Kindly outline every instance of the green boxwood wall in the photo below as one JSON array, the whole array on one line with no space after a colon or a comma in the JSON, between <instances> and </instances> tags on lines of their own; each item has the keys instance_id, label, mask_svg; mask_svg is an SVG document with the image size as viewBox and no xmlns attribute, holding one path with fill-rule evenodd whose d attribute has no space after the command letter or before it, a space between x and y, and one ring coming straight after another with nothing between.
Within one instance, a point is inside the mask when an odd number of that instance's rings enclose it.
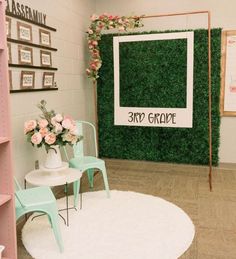
<instances>
[{"instance_id":1,"label":"green boxwood wall","mask_svg":"<svg viewBox=\"0 0 236 259\"><path fill-rule=\"evenodd\" d=\"M103 63L98 81L98 109L99 131L99 153L100 157L125 159L157 161L192 164L209 164L208 127L208 65L207 30L194 30L194 87L193 110L193 128L175 128L114 126L114 88L113 65L113 38L114 34L103 35L99 44ZM120 76L121 106L150 107L186 107L186 40L167 40L165 41L136 42L120 44ZM212 37L212 135L213 165L218 165L219 132L220 120L219 110L220 80L221 34L221 29L213 29L211 33Z\"/></svg>"}]
</instances>

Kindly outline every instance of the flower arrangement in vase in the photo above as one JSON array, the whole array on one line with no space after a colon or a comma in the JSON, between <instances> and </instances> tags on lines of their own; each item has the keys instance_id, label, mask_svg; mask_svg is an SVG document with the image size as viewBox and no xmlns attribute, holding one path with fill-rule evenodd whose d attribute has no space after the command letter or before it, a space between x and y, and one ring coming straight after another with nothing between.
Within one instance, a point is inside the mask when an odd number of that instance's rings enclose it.
<instances>
[{"instance_id":1,"label":"flower arrangement in vase","mask_svg":"<svg viewBox=\"0 0 236 259\"><path fill-rule=\"evenodd\" d=\"M77 134L76 123L70 116L66 116L59 113L55 113L55 110L48 111L46 108L46 101L42 100L37 106L42 112L40 119L27 120L24 124L24 133L27 137L27 141L31 143L33 146L40 147L45 146L48 155L45 166L49 168L60 167L61 165L61 161L59 147L64 146L68 144L72 146L80 141L83 138ZM54 154L57 154L57 158L55 158ZM52 157L54 157L54 162L52 161Z\"/></svg>"}]
</instances>

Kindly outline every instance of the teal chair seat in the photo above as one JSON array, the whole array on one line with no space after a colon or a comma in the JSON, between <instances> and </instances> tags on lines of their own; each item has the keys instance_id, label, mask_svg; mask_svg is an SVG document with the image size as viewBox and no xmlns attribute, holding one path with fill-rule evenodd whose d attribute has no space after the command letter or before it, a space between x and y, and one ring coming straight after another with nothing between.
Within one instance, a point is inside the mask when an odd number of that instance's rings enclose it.
<instances>
[{"instance_id":1,"label":"teal chair seat","mask_svg":"<svg viewBox=\"0 0 236 259\"><path fill-rule=\"evenodd\" d=\"M63 243L60 230L58 217L58 210L55 197L50 188L46 186L38 187L27 189L21 189L18 183L15 178L15 181L18 189L15 193L15 197L16 221L22 216L28 213L35 212L41 212L47 214L50 223L53 229L56 240L61 253L64 249L63 247Z\"/></svg>"},{"instance_id":2,"label":"teal chair seat","mask_svg":"<svg viewBox=\"0 0 236 259\"><path fill-rule=\"evenodd\" d=\"M75 145L73 147L73 153L74 157L70 159L69 160L66 150L64 148L66 156L69 162L69 166L72 168L76 168L77 169L81 172L87 172L89 183L91 188L93 188L93 180L95 171L97 170L102 173L105 188L107 195L108 199L110 196L109 187L106 170L105 161L97 157L98 155L97 149L96 134L96 130L94 126L94 125L89 122L85 121L76 121L77 132L78 134L83 136L83 126L89 126L92 131L92 138L90 138L91 141L94 146L95 152L95 156L90 156L84 155L84 151L83 144L84 146L84 141L83 139ZM74 194L74 204L76 208L78 205L78 198L80 186L80 182L79 180L75 182L74 182L73 186Z\"/></svg>"}]
</instances>

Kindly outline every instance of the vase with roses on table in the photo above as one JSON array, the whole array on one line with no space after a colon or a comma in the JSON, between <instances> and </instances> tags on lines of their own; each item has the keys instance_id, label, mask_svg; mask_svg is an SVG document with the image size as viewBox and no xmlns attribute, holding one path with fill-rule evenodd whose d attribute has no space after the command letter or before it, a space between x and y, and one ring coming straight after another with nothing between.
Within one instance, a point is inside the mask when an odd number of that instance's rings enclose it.
<instances>
[{"instance_id":1,"label":"vase with roses on table","mask_svg":"<svg viewBox=\"0 0 236 259\"><path fill-rule=\"evenodd\" d=\"M29 141L33 146L40 147L44 146L47 152L47 156L43 167L49 169L54 169L61 168L63 164L62 163L60 151L60 146L64 146L68 144L72 146L80 141L83 137L78 135L76 126L76 122L69 116L57 113L53 110L49 111L46 108L46 101L42 100L37 106L42 112L40 119L27 120L24 124L24 133L27 137L27 141Z\"/></svg>"}]
</instances>

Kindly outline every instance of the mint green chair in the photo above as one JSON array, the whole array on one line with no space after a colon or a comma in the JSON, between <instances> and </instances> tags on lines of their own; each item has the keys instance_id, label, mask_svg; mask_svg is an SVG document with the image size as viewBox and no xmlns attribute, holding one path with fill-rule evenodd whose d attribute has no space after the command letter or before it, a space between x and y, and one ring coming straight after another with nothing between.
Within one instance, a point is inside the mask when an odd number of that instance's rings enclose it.
<instances>
[{"instance_id":1,"label":"mint green chair","mask_svg":"<svg viewBox=\"0 0 236 259\"><path fill-rule=\"evenodd\" d=\"M66 149L64 149L70 167L78 169L81 172L87 172L87 174L89 182L91 188L93 188L93 181L95 170L99 170L102 174L104 182L104 184L108 199L110 196L109 187L106 170L105 163L105 161L96 157L98 157L97 145L96 130L93 124L89 122L85 121L76 121L77 131L78 134L83 136L83 126L87 125L91 130L92 128L92 137L91 141L94 143L95 155L96 156L85 156L84 153L84 139L83 139L75 145L73 147L73 151L74 157L71 159L69 159ZM78 205L78 199L80 187L80 182L79 180L73 183L74 199L74 206L77 207Z\"/></svg>"},{"instance_id":2,"label":"mint green chair","mask_svg":"<svg viewBox=\"0 0 236 259\"><path fill-rule=\"evenodd\" d=\"M28 213L35 212L41 212L47 214L49 220L54 232L55 238L59 247L61 253L64 249L59 225L58 214L58 210L55 197L50 188L50 187L45 186L26 189L22 189L16 179L14 179L17 187L17 191L15 191L15 195L16 221L22 216Z\"/></svg>"}]
</instances>

